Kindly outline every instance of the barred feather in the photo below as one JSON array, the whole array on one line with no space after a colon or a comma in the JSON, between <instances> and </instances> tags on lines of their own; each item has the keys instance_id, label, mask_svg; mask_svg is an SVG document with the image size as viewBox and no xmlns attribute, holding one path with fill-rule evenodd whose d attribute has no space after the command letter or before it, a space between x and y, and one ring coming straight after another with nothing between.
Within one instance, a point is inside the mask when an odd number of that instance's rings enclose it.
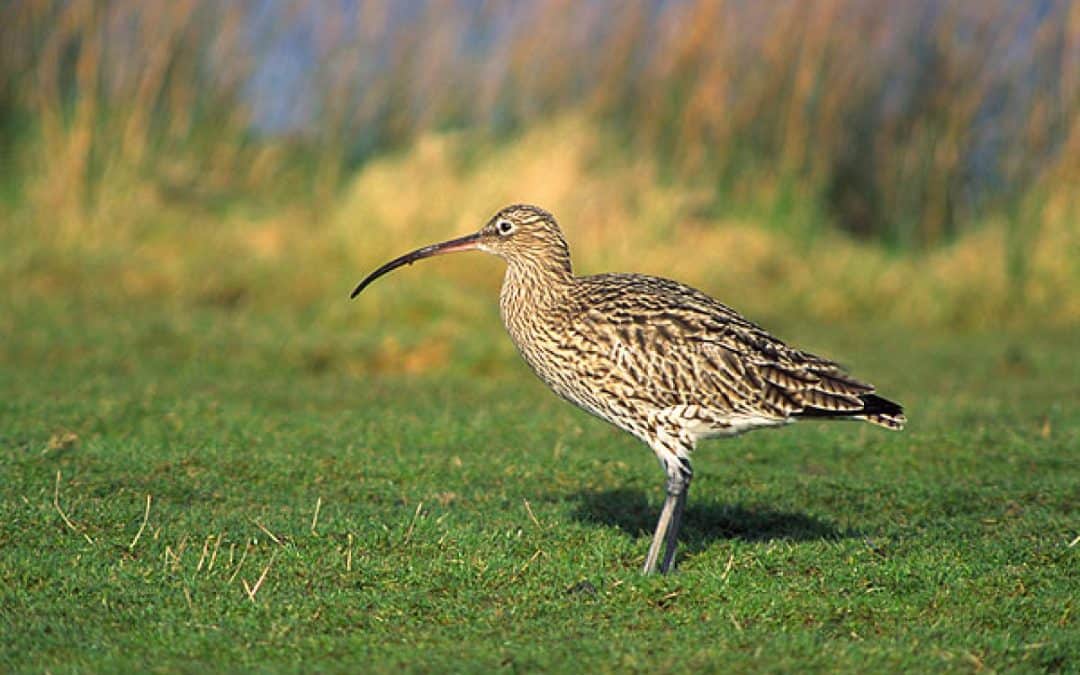
<instances>
[{"instance_id":1,"label":"barred feather","mask_svg":"<svg viewBox=\"0 0 1080 675\"><path fill-rule=\"evenodd\" d=\"M561 235L551 217L530 207L512 207L498 216L516 219L526 227L553 231L534 235L532 239L555 244L560 252L549 260L537 252L518 257L513 250L503 255L508 263L500 304L507 330L530 367L560 396L651 443L658 432L648 426L660 420L677 427L682 424L663 412L695 405L692 439L790 422L801 417L842 417L865 420L894 430L903 426L904 418L899 406L878 410L873 386L850 377L836 362L790 347L727 306L697 290L671 280L632 273L574 277Z\"/></svg>"}]
</instances>

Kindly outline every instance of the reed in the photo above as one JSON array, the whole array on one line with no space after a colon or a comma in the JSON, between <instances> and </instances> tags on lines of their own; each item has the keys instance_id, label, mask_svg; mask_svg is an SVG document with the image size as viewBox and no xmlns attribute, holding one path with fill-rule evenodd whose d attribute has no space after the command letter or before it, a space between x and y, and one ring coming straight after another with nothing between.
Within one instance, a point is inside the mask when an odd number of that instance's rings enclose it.
<instances>
[{"instance_id":1,"label":"reed","mask_svg":"<svg viewBox=\"0 0 1080 675\"><path fill-rule=\"evenodd\" d=\"M544 0L499 4L426 0L412 3L366 0L331 5L304 0L263 3L218 3L205 0L25 0L0 7L0 141L9 177L6 193L22 195L81 226L163 199L222 201L241 195L274 193L325 205L360 162L410 142L425 131L460 127L498 135L529 127L567 110L581 111L623 135L610 161L630 161L626 152L658 158L668 177L712 192L711 214L722 216L753 208L905 248L936 247L1033 198L1056 199L1077 184L1080 125L1080 5L1062 0L1034 3L945 0L899 3L876 0L823 0L811 3L755 3L715 0L647 4L602 0L581 4ZM298 70L285 94L272 78L292 56Z\"/></svg>"}]
</instances>

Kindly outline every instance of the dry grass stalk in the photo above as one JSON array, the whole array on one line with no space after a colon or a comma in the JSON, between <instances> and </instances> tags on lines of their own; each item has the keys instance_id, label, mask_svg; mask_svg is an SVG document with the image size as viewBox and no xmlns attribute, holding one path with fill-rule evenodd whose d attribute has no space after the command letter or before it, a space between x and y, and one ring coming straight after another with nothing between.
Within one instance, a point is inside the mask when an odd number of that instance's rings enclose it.
<instances>
[{"instance_id":1,"label":"dry grass stalk","mask_svg":"<svg viewBox=\"0 0 1080 675\"><path fill-rule=\"evenodd\" d=\"M242 578L242 583L247 594L252 603L256 602L255 597L264 582L273 563L274 559L273 553L270 560L263 570L260 576L252 586L249 586L246 580Z\"/></svg>"},{"instance_id":2,"label":"dry grass stalk","mask_svg":"<svg viewBox=\"0 0 1080 675\"><path fill-rule=\"evenodd\" d=\"M542 528L541 524L535 515L528 500L527 499L523 499L524 506L528 515L530 519L538 528Z\"/></svg>"},{"instance_id":3,"label":"dry grass stalk","mask_svg":"<svg viewBox=\"0 0 1080 675\"><path fill-rule=\"evenodd\" d=\"M510 578L510 582L514 582L523 574L524 574L535 561L545 553L542 549L537 549L530 557Z\"/></svg>"},{"instance_id":4,"label":"dry grass stalk","mask_svg":"<svg viewBox=\"0 0 1080 675\"><path fill-rule=\"evenodd\" d=\"M256 519L252 519L252 522L277 545L284 545L282 540L259 521Z\"/></svg>"},{"instance_id":5,"label":"dry grass stalk","mask_svg":"<svg viewBox=\"0 0 1080 675\"><path fill-rule=\"evenodd\" d=\"M731 553L723 571L721 575L721 580L726 582L733 568L735 558L734 553Z\"/></svg>"},{"instance_id":6,"label":"dry grass stalk","mask_svg":"<svg viewBox=\"0 0 1080 675\"><path fill-rule=\"evenodd\" d=\"M233 582L243 567L244 563L249 552L254 546L249 542L248 542L243 551L240 559L236 565L233 572L228 581L229 585ZM231 555L230 560L231 562Z\"/></svg>"},{"instance_id":7,"label":"dry grass stalk","mask_svg":"<svg viewBox=\"0 0 1080 675\"><path fill-rule=\"evenodd\" d=\"M204 544L198 561L196 567L196 574L201 572L210 550L209 547L211 539L214 535L208 535L204 540Z\"/></svg>"},{"instance_id":8,"label":"dry grass stalk","mask_svg":"<svg viewBox=\"0 0 1080 675\"><path fill-rule=\"evenodd\" d=\"M172 571L177 571L180 567L182 561L182 557L188 545L188 535L184 534L174 551L171 546L167 545L163 554L163 564L165 571L168 571L171 563Z\"/></svg>"},{"instance_id":9,"label":"dry grass stalk","mask_svg":"<svg viewBox=\"0 0 1080 675\"><path fill-rule=\"evenodd\" d=\"M208 574L212 572L221 543L225 533L221 532L215 537L215 541L207 567Z\"/></svg>"},{"instance_id":10,"label":"dry grass stalk","mask_svg":"<svg viewBox=\"0 0 1080 675\"><path fill-rule=\"evenodd\" d=\"M419 502L403 537L402 545L406 545L410 542L414 529L416 523L421 514L423 502Z\"/></svg>"},{"instance_id":11,"label":"dry grass stalk","mask_svg":"<svg viewBox=\"0 0 1080 675\"><path fill-rule=\"evenodd\" d=\"M147 493L144 515L143 519L137 532L133 539L128 546L129 551L134 550L134 548L138 542L147 524L151 505L151 495Z\"/></svg>"},{"instance_id":12,"label":"dry grass stalk","mask_svg":"<svg viewBox=\"0 0 1080 675\"><path fill-rule=\"evenodd\" d=\"M310 531L312 535L317 535L316 530L317 525L322 502L321 495L317 499L310 527Z\"/></svg>"},{"instance_id":13,"label":"dry grass stalk","mask_svg":"<svg viewBox=\"0 0 1080 675\"><path fill-rule=\"evenodd\" d=\"M68 528L74 532L82 535L89 544L95 544L94 539L75 524L67 515L60 506L59 497L59 490L61 479L61 473L58 469L56 476L53 504L55 508Z\"/></svg>"}]
</instances>

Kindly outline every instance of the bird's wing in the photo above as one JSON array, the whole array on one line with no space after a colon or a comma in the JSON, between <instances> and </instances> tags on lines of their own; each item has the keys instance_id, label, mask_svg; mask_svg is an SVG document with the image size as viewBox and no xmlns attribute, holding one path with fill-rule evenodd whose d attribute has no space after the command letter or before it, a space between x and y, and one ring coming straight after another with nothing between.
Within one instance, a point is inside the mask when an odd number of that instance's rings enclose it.
<instances>
[{"instance_id":1,"label":"bird's wing","mask_svg":"<svg viewBox=\"0 0 1080 675\"><path fill-rule=\"evenodd\" d=\"M873 393L873 387L849 377L837 363L790 347L727 306L690 287L669 280L639 275L604 275L581 279L577 309L567 330L568 339L577 341L586 358L581 358L581 377L594 379L657 407L698 406L722 415L750 416L780 421L808 410L858 413L865 405L860 397Z\"/></svg>"}]
</instances>

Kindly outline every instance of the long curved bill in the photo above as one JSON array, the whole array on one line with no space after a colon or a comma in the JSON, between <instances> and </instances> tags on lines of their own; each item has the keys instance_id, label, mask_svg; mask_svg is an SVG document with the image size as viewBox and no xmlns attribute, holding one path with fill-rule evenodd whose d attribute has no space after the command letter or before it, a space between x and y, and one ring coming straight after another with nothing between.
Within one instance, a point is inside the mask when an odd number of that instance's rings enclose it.
<instances>
[{"instance_id":1,"label":"long curved bill","mask_svg":"<svg viewBox=\"0 0 1080 675\"><path fill-rule=\"evenodd\" d=\"M424 258L450 253L477 249L480 239L480 233L475 233L466 236L421 248L397 258L383 265L371 273L357 285L350 295L350 299L355 297L378 278L400 267L408 265Z\"/></svg>"}]
</instances>

